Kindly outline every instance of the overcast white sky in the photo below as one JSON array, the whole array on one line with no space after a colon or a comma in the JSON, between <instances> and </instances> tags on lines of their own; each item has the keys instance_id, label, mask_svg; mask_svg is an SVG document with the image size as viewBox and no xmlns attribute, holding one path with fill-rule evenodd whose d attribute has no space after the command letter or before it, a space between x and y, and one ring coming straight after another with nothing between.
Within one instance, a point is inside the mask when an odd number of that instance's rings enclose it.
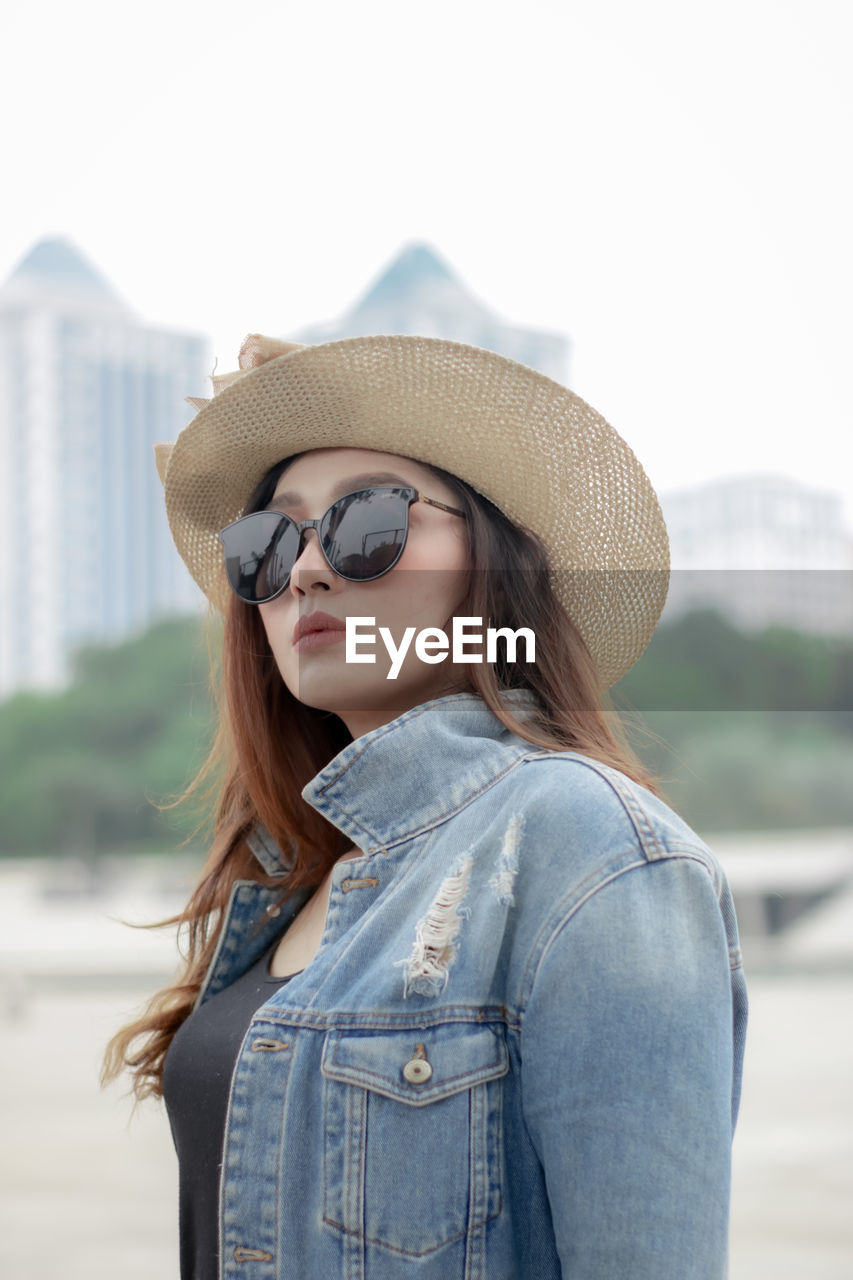
<instances>
[{"instance_id":1,"label":"overcast white sky","mask_svg":"<svg viewBox=\"0 0 853 1280\"><path fill-rule=\"evenodd\" d=\"M510 322L563 331L575 341L572 385L627 438L660 489L746 469L779 470L845 494L847 524L853 526L853 179L853 7L848 0L644 0L525 0L436 0L417 5L391 0L226 4L218 0L151 0L144 6L50 0L38 6L5 6L0 25L4 195L0 232L0 279L44 235L68 235L147 321L208 333L222 369L234 368L240 340L248 330L281 334L342 313L403 245L414 238L431 243L481 300Z\"/></svg>"}]
</instances>

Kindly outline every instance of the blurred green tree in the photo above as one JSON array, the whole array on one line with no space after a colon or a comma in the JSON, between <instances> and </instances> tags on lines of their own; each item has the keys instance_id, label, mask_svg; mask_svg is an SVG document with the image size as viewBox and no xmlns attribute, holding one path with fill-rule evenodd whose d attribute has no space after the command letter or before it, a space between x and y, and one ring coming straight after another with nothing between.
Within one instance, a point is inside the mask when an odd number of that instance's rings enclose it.
<instances>
[{"instance_id":1,"label":"blurred green tree","mask_svg":"<svg viewBox=\"0 0 853 1280\"><path fill-rule=\"evenodd\" d=\"M758 634L742 633L716 611L701 611L658 628L646 653L613 691L614 705L624 714L635 749L661 779L667 798L697 830L853 824L853 642L830 641L777 629ZM208 751L213 725L209 680L210 655L217 661L218 632L193 618L167 620L121 645L83 648L75 658L73 684L58 693L21 692L0 705L0 854L68 852L83 856L120 850L171 849L194 830L201 816L192 803L162 812L159 806L178 796L193 777Z\"/></svg>"}]
</instances>

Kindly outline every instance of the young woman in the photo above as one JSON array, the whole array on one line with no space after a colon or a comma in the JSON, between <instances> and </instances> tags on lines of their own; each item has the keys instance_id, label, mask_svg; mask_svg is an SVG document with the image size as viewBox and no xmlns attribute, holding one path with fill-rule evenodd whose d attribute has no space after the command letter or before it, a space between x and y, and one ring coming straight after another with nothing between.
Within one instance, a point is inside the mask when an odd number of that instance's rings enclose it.
<instances>
[{"instance_id":1,"label":"young woman","mask_svg":"<svg viewBox=\"0 0 853 1280\"><path fill-rule=\"evenodd\" d=\"M110 1044L104 1077L130 1067L137 1096L164 1094L180 1162L181 1276L314 1280L549 1280L715 1280L726 1275L731 1143L740 1091L746 1000L730 889L710 849L666 804L623 740L605 692L645 648L666 597L669 547L657 500L635 456L594 409L546 377L495 354L444 340L397 336L356 338L306 348L253 335L242 347L239 372L214 379L214 396L158 460L172 532L191 573L224 616L221 727L212 758L222 766L212 851L187 908L188 954L184 975ZM535 652L498 641L490 655L487 628L533 633ZM452 653L453 624L465 619L465 652Z\"/></svg>"}]
</instances>

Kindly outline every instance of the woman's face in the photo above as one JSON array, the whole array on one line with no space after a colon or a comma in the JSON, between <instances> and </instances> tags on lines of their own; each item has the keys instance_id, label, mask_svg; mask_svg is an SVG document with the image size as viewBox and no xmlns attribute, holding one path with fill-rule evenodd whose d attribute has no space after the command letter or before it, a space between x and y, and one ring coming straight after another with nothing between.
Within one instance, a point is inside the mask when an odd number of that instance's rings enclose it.
<instances>
[{"instance_id":1,"label":"woman's face","mask_svg":"<svg viewBox=\"0 0 853 1280\"><path fill-rule=\"evenodd\" d=\"M316 531L307 530L286 590L272 602L258 606L273 655L286 686L304 704L338 714L355 738L430 699L470 687L463 666L453 666L451 652L439 663L428 664L416 655L414 637L425 627L442 628L452 642L451 621L466 593L470 563L465 520L419 501L410 505L407 544L397 564L382 577L366 582L352 582L338 576L323 556ZM422 495L458 508L456 496L419 463L407 457L361 448L329 448L307 452L288 466L279 478L271 504L297 521L321 518L339 494L378 484L412 484ZM375 663L346 662L346 634L341 630L319 644L293 637L298 620L320 610L343 623L348 617L375 618L375 624L358 624L361 635L375 637L375 644L359 643L358 653L375 656ZM395 679L387 678L394 664L378 628L388 628L398 649L408 627L416 630ZM278 495L292 495L283 503Z\"/></svg>"}]
</instances>

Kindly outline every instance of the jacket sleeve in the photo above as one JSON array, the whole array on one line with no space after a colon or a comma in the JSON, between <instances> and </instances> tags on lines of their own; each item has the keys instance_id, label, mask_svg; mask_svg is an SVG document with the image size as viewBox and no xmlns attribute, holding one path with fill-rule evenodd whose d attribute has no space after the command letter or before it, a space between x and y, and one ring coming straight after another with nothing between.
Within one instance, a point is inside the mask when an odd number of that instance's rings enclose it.
<instances>
[{"instance_id":1,"label":"jacket sleeve","mask_svg":"<svg viewBox=\"0 0 853 1280\"><path fill-rule=\"evenodd\" d=\"M726 933L712 879L702 862L682 855L624 870L572 910L565 908L543 940L522 1022L522 1094L525 1122L543 1168L562 1272L573 1280L629 1277L633 1280L723 1280L727 1272L733 1098L740 1084L733 1042L733 999Z\"/></svg>"}]
</instances>

